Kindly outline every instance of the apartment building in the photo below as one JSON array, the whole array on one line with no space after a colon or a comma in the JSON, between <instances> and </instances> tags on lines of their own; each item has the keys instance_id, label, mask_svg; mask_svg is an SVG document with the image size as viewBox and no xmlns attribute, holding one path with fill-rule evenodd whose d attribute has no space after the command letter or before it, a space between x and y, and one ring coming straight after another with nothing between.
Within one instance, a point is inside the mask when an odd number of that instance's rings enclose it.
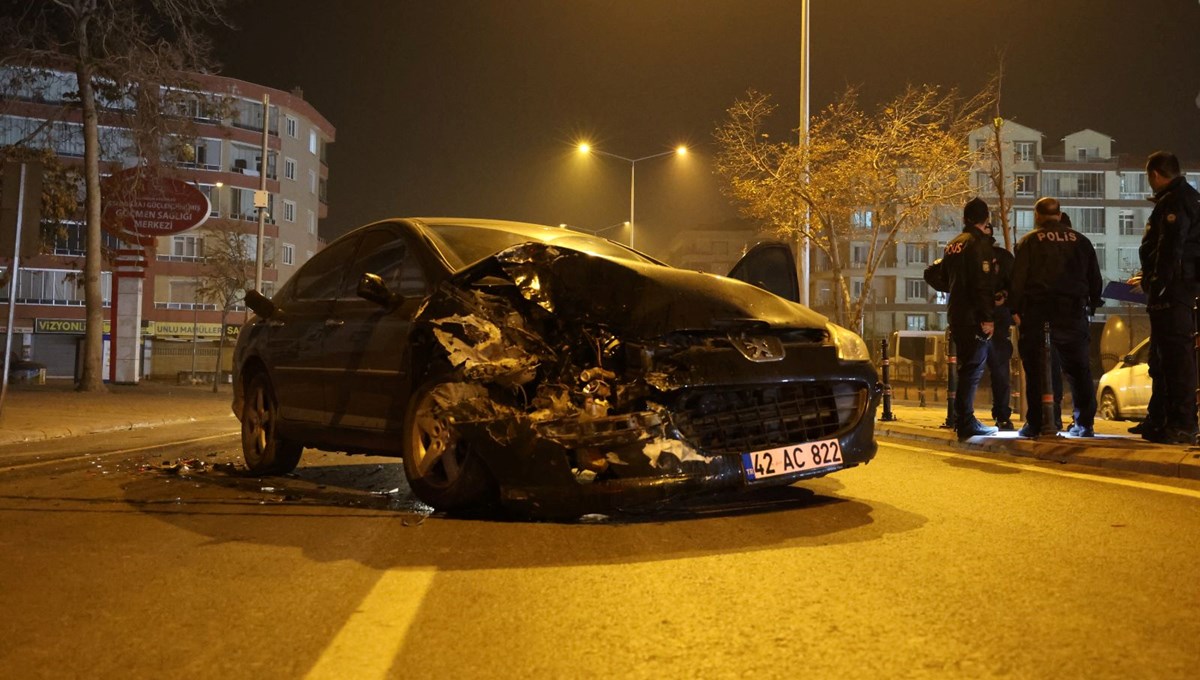
<instances>
[{"instance_id":1,"label":"apartment building","mask_svg":"<svg viewBox=\"0 0 1200 680\"><path fill-rule=\"evenodd\" d=\"M265 172L268 202L264 242L263 291L269 295L321 247L320 222L328 213L328 148L335 140L335 128L296 90L289 92L222 76L194 75L198 88L175 113L191 120L190 138L177 162L181 178L196 185L210 199L210 219L201 229L161 238L148 252L142 311L143 356L142 374L155 377L170 376L197 366L210 376L215 367L215 339L234 336L245 316L244 307L236 306L224 328L216 304L198 299L196 290L205 270L206 227L241 232L248 254L256 252L258 212L253 199ZM79 275L84 262L84 224L73 220L54 233L50 251L23 263L16 279L15 333L20 354L46 365L50 377L77 376L77 353L84 334L84 293ZM84 145L80 113L63 106L75 98L74 76L47 70L39 87L8 93L0 111L0 147L32 136L31 146L53 149L62 160L82 163ZM104 174L140 163L120 113L123 101L104 102L101 113L102 163ZM105 263L102 283L104 306L111 306L111 263ZM0 309L7 311L8 286L0 286ZM262 158L264 124L267 129L267 159ZM114 249L122 245L106 234L106 245ZM270 103L264 112L263 97L267 95Z\"/></svg>"},{"instance_id":2,"label":"apartment building","mask_svg":"<svg viewBox=\"0 0 1200 680\"><path fill-rule=\"evenodd\" d=\"M1040 131L1006 120L1001 127L1004 183L1012 204L1008 217L1014 231L1013 244L1034 228L1033 206L1038 196L1056 197L1075 228L1093 241L1105 281L1124 280L1139 269L1137 249L1152 206L1143 167L1148 153L1119 154L1114 151L1116 139L1091 129L1076 131L1050 144ZM945 294L930 290L923 280L923 269L942 253L946 243L961 231L961 206L945 206L935 209L931 231L898 244L885 255L869 289L862 330L869 339L884 337L894 330L940 330L946 328ZM834 285L825 258L814 256L810 295L816 310L832 314ZM857 296L863 291L868 244L852 241L844 245L851 293ZM974 168L970 180L975 191L997 210L998 198L986 167ZM980 149L993 143L993 129L988 125L970 133L971 148ZM1122 304L1112 303L1098 310L1096 320L1103 320L1110 314L1130 312ZM1193 164L1185 169L1188 182L1200 186L1200 168ZM993 214L994 225L1001 224L1001 215ZM997 241L1004 243L997 227Z\"/></svg>"}]
</instances>

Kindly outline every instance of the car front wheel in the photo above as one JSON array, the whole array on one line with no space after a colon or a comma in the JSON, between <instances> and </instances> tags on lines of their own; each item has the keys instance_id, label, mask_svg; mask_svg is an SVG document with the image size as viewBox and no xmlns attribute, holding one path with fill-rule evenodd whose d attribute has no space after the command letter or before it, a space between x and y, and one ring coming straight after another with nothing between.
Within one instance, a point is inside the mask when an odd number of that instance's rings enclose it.
<instances>
[{"instance_id":1,"label":"car front wheel","mask_svg":"<svg viewBox=\"0 0 1200 680\"><path fill-rule=\"evenodd\" d=\"M443 408L443 404L453 403L453 384L434 378L418 389L410 401L406 414L404 428L403 467L410 486L417 498L439 510L452 511L479 508L489 503L494 497L495 484L475 449L460 437L452 418Z\"/></svg>"},{"instance_id":2,"label":"car front wheel","mask_svg":"<svg viewBox=\"0 0 1200 680\"><path fill-rule=\"evenodd\" d=\"M259 372L252 377L247 386L241 420L241 435L243 455L248 469L256 474L273 475L285 474L294 470L298 464L303 448L298 444L281 438L278 433L278 404L270 381L266 374Z\"/></svg>"},{"instance_id":3,"label":"car front wheel","mask_svg":"<svg viewBox=\"0 0 1200 680\"><path fill-rule=\"evenodd\" d=\"M1118 421L1122 419L1117 398L1114 392L1110 389L1105 389L1102 393L1098 410L1101 417L1107 420Z\"/></svg>"}]
</instances>

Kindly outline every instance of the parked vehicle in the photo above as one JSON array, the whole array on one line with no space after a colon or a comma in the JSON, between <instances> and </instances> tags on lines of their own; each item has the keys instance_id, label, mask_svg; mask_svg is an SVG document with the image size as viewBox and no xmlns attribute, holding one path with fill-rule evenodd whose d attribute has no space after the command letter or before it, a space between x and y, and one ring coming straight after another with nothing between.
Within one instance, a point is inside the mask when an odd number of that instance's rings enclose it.
<instances>
[{"instance_id":1,"label":"parked vehicle","mask_svg":"<svg viewBox=\"0 0 1200 680\"><path fill-rule=\"evenodd\" d=\"M1141 419L1146 416L1151 390L1151 382L1148 371L1149 338L1140 343L1115 366L1100 378L1097 389L1098 416L1109 420Z\"/></svg>"},{"instance_id":2,"label":"parked vehicle","mask_svg":"<svg viewBox=\"0 0 1200 680\"><path fill-rule=\"evenodd\" d=\"M797 303L798 287L791 251L782 243L757 246L734 268L735 275L783 294L787 299L740 280L672 268L617 243L564 229L494 220L394 219L362 227L331 243L297 271L271 301L250 291L246 301L256 315L242 330L235 353L234 410L242 422L244 457L252 472L283 474L296 467L303 447L400 456L414 494L441 510L472 508L496 502L537 515L566 516L642 504L696 492L786 484L869 462L876 452L872 423L881 392L866 346L858 336Z\"/></svg>"}]
</instances>

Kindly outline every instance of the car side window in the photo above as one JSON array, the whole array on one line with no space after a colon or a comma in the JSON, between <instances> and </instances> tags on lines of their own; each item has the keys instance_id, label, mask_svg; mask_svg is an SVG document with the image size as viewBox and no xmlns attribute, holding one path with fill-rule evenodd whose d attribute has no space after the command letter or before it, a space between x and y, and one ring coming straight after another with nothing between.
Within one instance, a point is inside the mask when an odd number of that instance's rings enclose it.
<instances>
[{"instance_id":1,"label":"car side window","mask_svg":"<svg viewBox=\"0 0 1200 680\"><path fill-rule=\"evenodd\" d=\"M425 276L419 261L413 252L404 236L391 229L381 228L367 233L363 240L356 258L350 269L340 297L353 297L358 281L364 273L374 273L382 278L389 291L408 297L423 296L427 290Z\"/></svg>"},{"instance_id":2,"label":"car side window","mask_svg":"<svg viewBox=\"0 0 1200 680\"><path fill-rule=\"evenodd\" d=\"M358 238L338 240L312 257L294 276L293 297L298 300L309 300L332 299L336 297L346 269L345 265L352 257L358 242Z\"/></svg>"},{"instance_id":3,"label":"car side window","mask_svg":"<svg viewBox=\"0 0 1200 680\"><path fill-rule=\"evenodd\" d=\"M1140 348L1134 357L1134 364L1143 364L1148 363L1149 347L1149 343L1146 343Z\"/></svg>"}]
</instances>

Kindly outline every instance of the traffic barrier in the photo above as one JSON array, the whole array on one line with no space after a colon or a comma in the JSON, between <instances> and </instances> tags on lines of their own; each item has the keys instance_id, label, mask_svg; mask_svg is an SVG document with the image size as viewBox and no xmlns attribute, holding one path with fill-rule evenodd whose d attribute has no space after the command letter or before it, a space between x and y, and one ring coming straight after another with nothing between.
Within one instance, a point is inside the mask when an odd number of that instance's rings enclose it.
<instances>
[{"instance_id":1,"label":"traffic barrier","mask_svg":"<svg viewBox=\"0 0 1200 680\"><path fill-rule=\"evenodd\" d=\"M947 429L957 429L955 402L958 385L958 376L956 348L952 332L948 329L946 333L947 387L947 418L940 428Z\"/></svg>"},{"instance_id":2,"label":"traffic barrier","mask_svg":"<svg viewBox=\"0 0 1200 680\"><path fill-rule=\"evenodd\" d=\"M890 365L888 349L888 341L885 336L881 341L882 358L881 365L881 369L883 388L883 412L880 417L880 421L895 421L896 417L892 411L892 388L890 382Z\"/></svg>"},{"instance_id":3,"label":"traffic barrier","mask_svg":"<svg viewBox=\"0 0 1200 680\"><path fill-rule=\"evenodd\" d=\"M1055 414L1055 403L1053 387L1051 348L1051 337L1050 322L1046 321L1043 325L1042 370L1042 387L1041 406L1042 422L1038 436L1053 436L1057 434L1057 420Z\"/></svg>"},{"instance_id":4,"label":"traffic barrier","mask_svg":"<svg viewBox=\"0 0 1200 680\"><path fill-rule=\"evenodd\" d=\"M1196 366L1196 373L1197 385L1195 397L1198 421L1200 421L1200 297L1195 297L1193 305L1193 335L1194 351ZM1200 445L1200 433L1193 436L1193 445Z\"/></svg>"}]
</instances>

